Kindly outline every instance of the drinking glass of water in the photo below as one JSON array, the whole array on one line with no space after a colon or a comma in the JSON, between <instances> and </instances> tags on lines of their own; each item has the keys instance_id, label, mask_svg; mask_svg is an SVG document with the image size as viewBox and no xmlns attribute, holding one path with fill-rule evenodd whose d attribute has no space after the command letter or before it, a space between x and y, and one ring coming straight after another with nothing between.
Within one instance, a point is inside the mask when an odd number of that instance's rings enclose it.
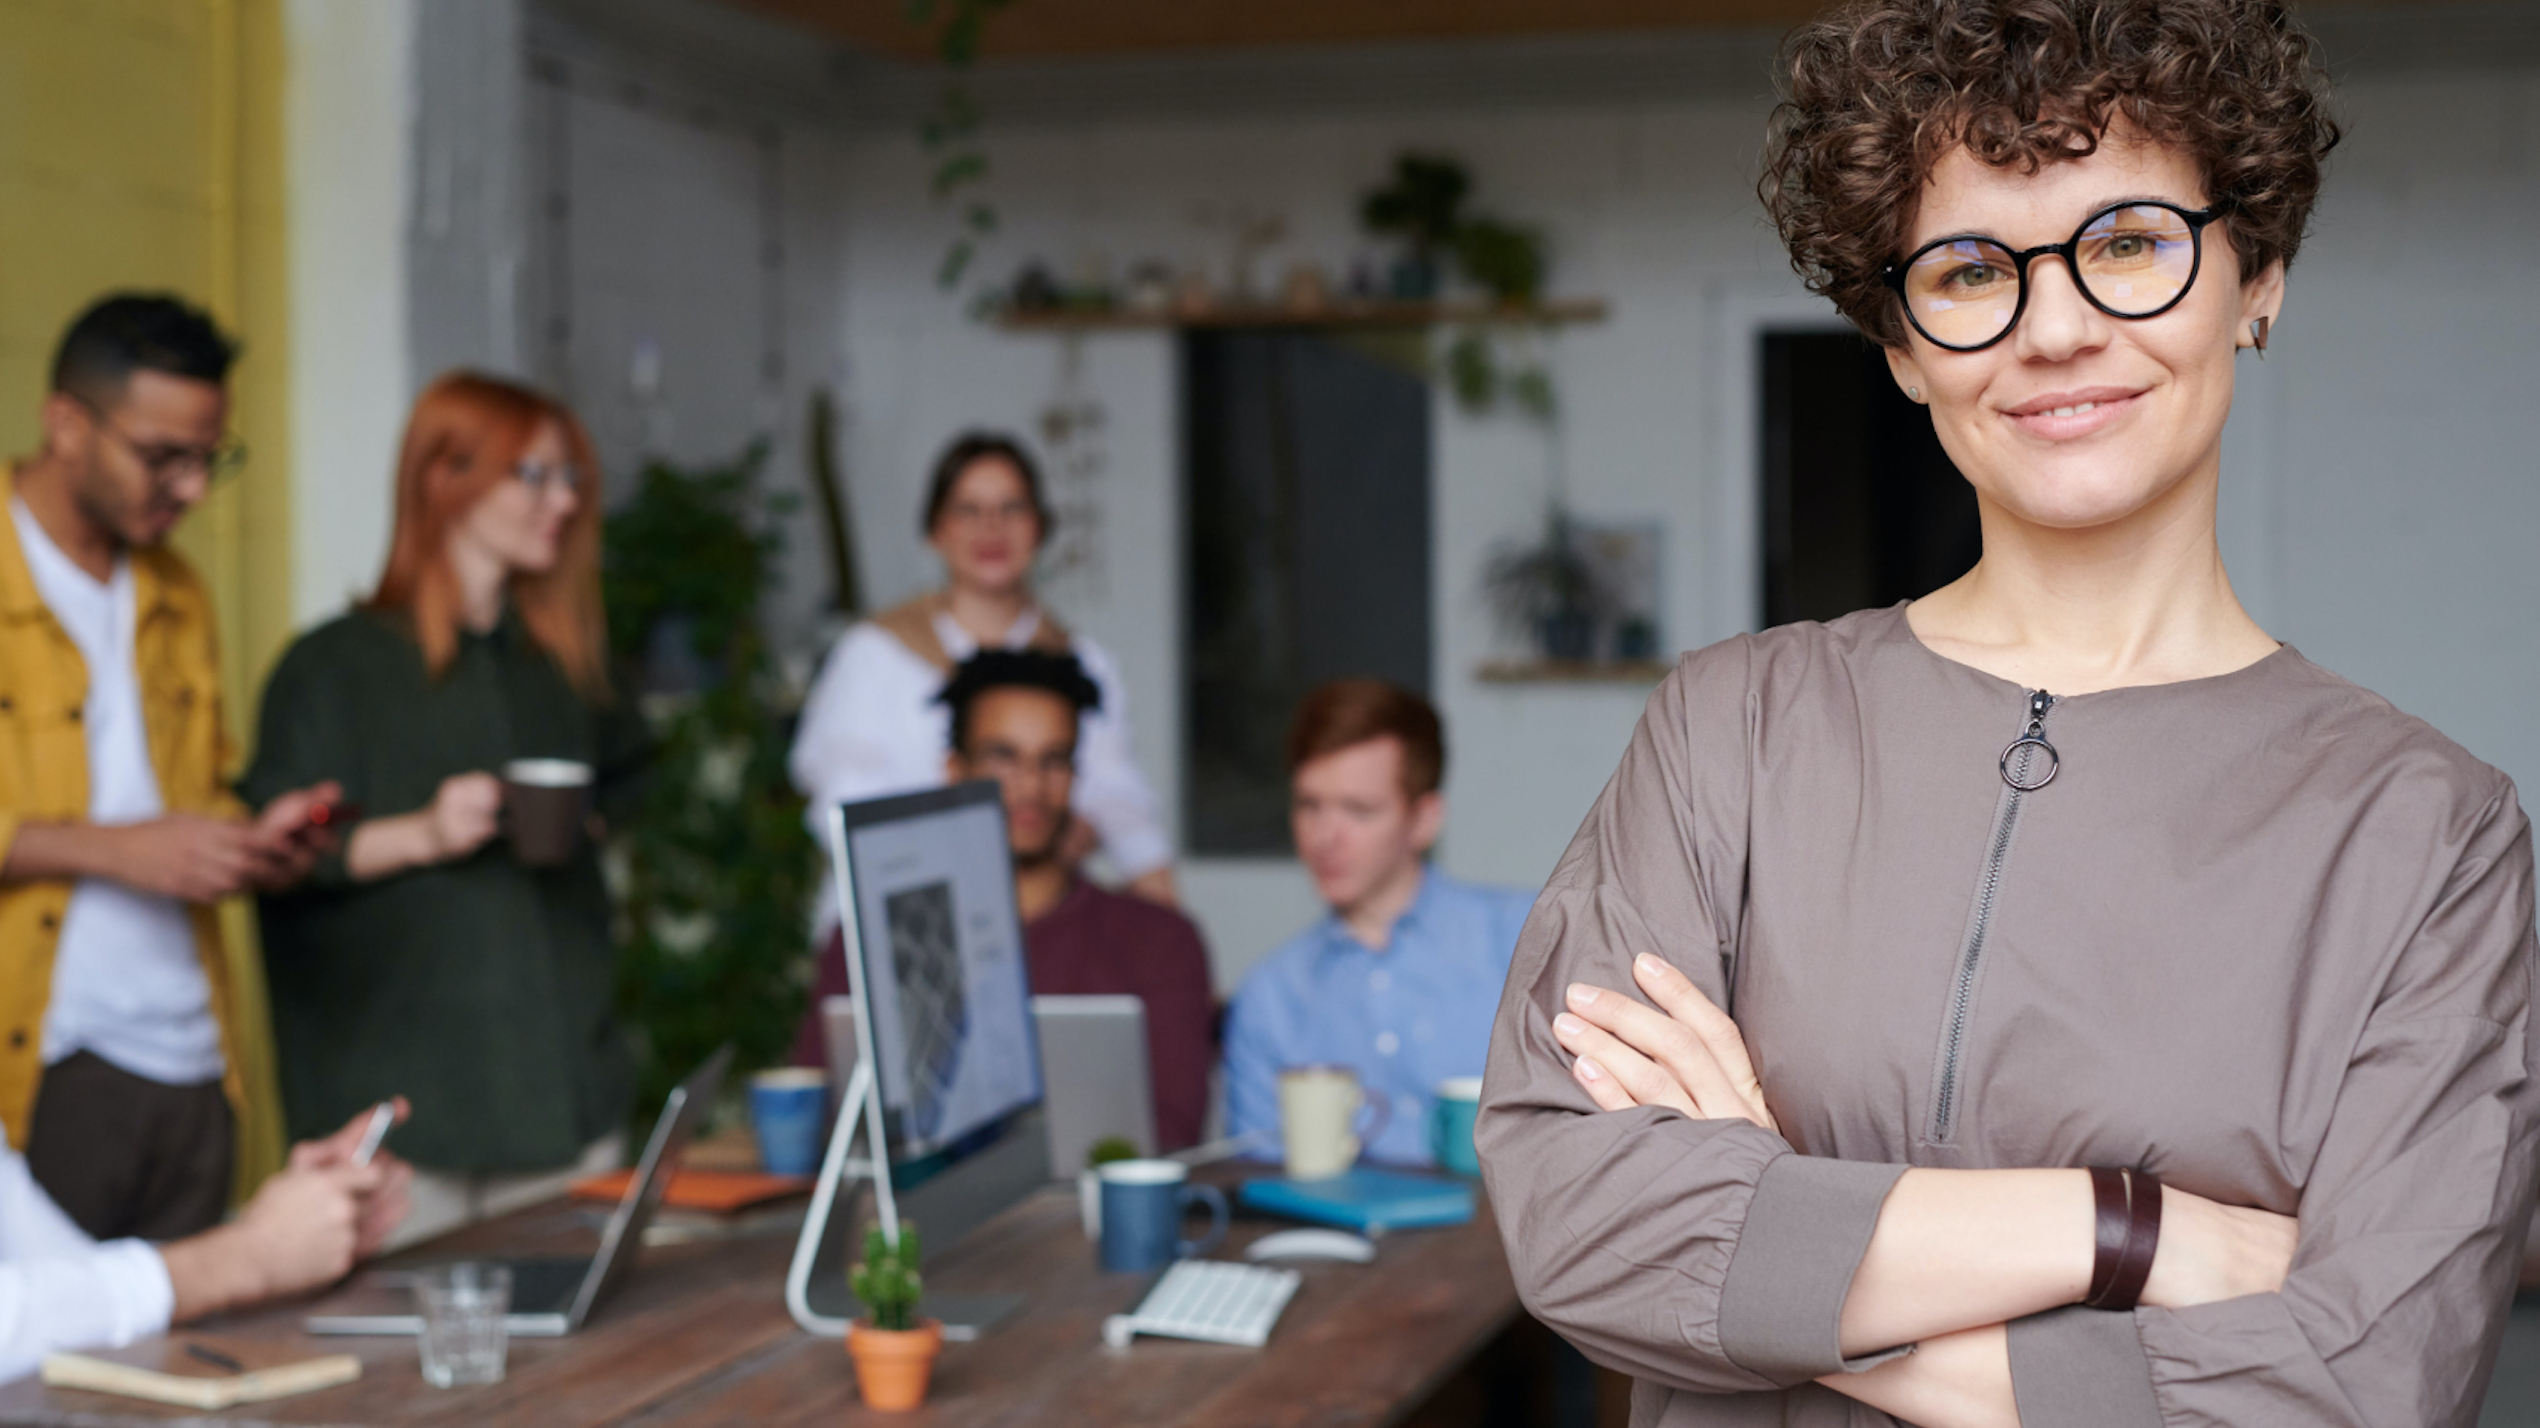
<instances>
[{"instance_id":1,"label":"drinking glass of water","mask_svg":"<svg viewBox=\"0 0 2540 1428\"><path fill-rule=\"evenodd\" d=\"M418 1271L414 1283L422 1320L420 1343L421 1372L427 1382L441 1388L499 1382L504 1376L507 1351L507 1317L513 1280L509 1266L491 1263L464 1262Z\"/></svg>"}]
</instances>

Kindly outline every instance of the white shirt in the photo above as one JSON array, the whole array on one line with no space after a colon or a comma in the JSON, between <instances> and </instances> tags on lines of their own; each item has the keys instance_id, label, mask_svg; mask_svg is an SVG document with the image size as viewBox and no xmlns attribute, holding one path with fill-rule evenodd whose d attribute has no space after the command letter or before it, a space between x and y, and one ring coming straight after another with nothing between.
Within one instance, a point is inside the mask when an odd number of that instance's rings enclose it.
<instances>
[{"instance_id":1,"label":"white shirt","mask_svg":"<svg viewBox=\"0 0 2540 1428\"><path fill-rule=\"evenodd\" d=\"M127 1071L164 1084L188 1085L221 1079L223 1059L207 981L184 904L93 877L75 884L60 931L43 1031L43 1060L47 1066L85 1049ZM20 499L12 496L11 511L37 592L83 657L89 685L81 716L86 739L91 824L126 824L155 819L165 811L150 757L135 659L136 595L129 561L119 556L108 581L98 582L55 545Z\"/></svg>"},{"instance_id":2,"label":"white shirt","mask_svg":"<svg viewBox=\"0 0 2540 1428\"><path fill-rule=\"evenodd\" d=\"M826 808L841 803L943 786L950 733L950 710L934 701L947 677L893 636L870 622L859 622L842 635L825 662L806 702L789 763L794 782L810 801L813 831L827 845ZM1161 824L1152 790L1132 761L1124 690L1115 664L1099 644L1075 634L1070 647L1101 693L1101 705L1081 720L1073 807L1098 833L1104 851L1123 876L1133 878L1171 862L1173 850ZM944 650L956 662L969 658L980 646L948 613L937 612L932 623ZM1040 614L1028 609L1000 642L1003 648L1024 648L1039 628ZM818 905L822 935L835 919L834 897L824 892Z\"/></svg>"},{"instance_id":3,"label":"white shirt","mask_svg":"<svg viewBox=\"0 0 2540 1428\"><path fill-rule=\"evenodd\" d=\"M0 1383L34 1372L48 1352L122 1345L168 1327L175 1299L164 1261L155 1248L138 1240L121 1240L101 1245L88 1238L35 1184L22 1157L0 1140Z\"/></svg>"}]
</instances>

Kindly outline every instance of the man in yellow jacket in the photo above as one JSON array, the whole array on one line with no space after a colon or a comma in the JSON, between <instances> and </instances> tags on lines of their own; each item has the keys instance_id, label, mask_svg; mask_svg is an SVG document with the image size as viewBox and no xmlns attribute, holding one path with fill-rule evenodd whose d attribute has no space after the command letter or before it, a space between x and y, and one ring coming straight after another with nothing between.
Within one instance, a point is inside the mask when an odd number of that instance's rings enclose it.
<instances>
[{"instance_id":1,"label":"man in yellow jacket","mask_svg":"<svg viewBox=\"0 0 2540 1428\"><path fill-rule=\"evenodd\" d=\"M232 343L201 313L173 298L118 295L96 303L64 335L42 410L42 449L10 471L8 517L0 520L0 1114L39 1184L91 1237L174 1240L219 1222L229 1193L237 1093L224 955L214 904L236 892L285 886L305 873L325 834L312 815L337 795L325 787L288 794L251 819L222 782L229 751L220 708L213 615L198 577L163 543L178 521L240 457L226 433Z\"/></svg>"}]
</instances>

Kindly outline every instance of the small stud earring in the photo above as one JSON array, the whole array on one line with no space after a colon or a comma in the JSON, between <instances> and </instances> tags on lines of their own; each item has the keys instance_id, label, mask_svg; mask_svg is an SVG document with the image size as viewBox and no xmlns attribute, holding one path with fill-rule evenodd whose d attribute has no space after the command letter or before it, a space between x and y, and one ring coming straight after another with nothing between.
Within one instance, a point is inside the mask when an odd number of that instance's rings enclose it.
<instances>
[{"instance_id":1,"label":"small stud earring","mask_svg":"<svg viewBox=\"0 0 2540 1428\"><path fill-rule=\"evenodd\" d=\"M2252 320L2250 325L2253 338L2253 343L2262 360L2267 350L2271 323L2269 318L2262 316Z\"/></svg>"},{"instance_id":2,"label":"small stud earring","mask_svg":"<svg viewBox=\"0 0 2540 1428\"><path fill-rule=\"evenodd\" d=\"M1918 403L1922 402L1921 394L1918 386L1908 386L1907 391L1908 399Z\"/></svg>"}]
</instances>

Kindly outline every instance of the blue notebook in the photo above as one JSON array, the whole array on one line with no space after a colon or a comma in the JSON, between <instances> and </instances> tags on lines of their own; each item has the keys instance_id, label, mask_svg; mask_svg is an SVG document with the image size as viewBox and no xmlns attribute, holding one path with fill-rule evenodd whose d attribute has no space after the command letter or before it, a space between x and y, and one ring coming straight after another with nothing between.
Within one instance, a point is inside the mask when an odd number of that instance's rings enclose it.
<instances>
[{"instance_id":1,"label":"blue notebook","mask_svg":"<svg viewBox=\"0 0 2540 1428\"><path fill-rule=\"evenodd\" d=\"M1294 1218L1367 1232L1389 1229L1462 1224L1473 1217L1475 1206L1472 1188L1463 1182L1397 1172L1360 1168L1320 1180L1258 1179L1243 1183L1238 1198L1248 1207Z\"/></svg>"}]
</instances>

